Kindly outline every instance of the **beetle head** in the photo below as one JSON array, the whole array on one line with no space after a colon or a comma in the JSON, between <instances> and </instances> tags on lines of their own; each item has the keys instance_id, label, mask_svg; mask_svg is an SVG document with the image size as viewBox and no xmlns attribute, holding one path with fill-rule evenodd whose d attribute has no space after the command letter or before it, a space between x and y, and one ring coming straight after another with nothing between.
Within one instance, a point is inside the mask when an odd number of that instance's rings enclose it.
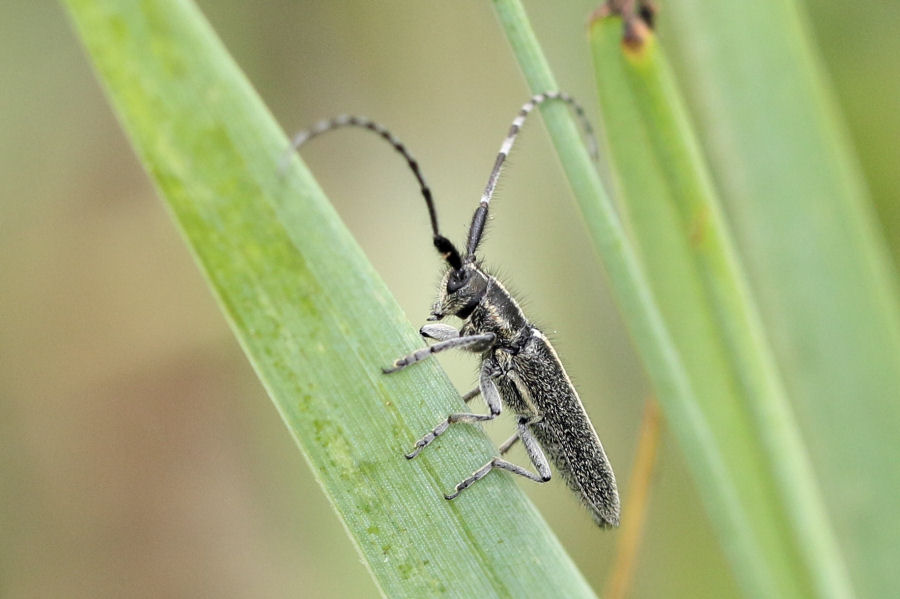
<instances>
[{"instance_id":1,"label":"beetle head","mask_svg":"<svg viewBox=\"0 0 900 599\"><path fill-rule=\"evenodd\" d=\"M456 316L464 320L468 318L484 297L487 289L488 277L473 261L467 261L458 268L448 268L439 285L437 298L434 304L429 320L439 320L449 315Z\"/></svg>"}]
</instances>

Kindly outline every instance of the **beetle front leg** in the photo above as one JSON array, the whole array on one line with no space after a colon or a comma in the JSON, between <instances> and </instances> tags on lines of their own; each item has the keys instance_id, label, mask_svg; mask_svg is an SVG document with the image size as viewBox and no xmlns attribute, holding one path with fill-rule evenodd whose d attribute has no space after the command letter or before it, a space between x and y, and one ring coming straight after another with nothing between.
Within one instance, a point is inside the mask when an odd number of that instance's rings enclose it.
<instances>
[{"instance_id":1,"label":"beetle front leg","mask_svg":"<svg viewBox=\"0 0 900 599\"><path fill-rule=\"evenodd\" d=\"M459 338L460 334L459 330L449 325L438 323L434 324L427 324L422 326L419 331L420 335L426 338L434 339L438 341L445 341L451 339Z\"/></svg>"},{"instance_id":2,"label":"beetle front leg","mask_svg":"<svg viewBox=\"0 0 900 599\"><path fill-rule=\"evenodd\" d=\"M420 328L420 335L426 338L434 339L438 341L445 341L451 339L459 338L460 331L454 327L444 324L426 324ZM462 396L462 400L467 404L475 397L481 393L480 385L476 387Z\"/></svg>"},{"instance_id":3,"label":"beetle front leg","mask_svg":"<svg viewBox=\"0 0 900 599\"><path fill-rule=\"evenodd\" d=\"M493 332L452 338L442 341L416 351L395 361L393 367L381 369L386 374L393 373L413 364L421 361L434 354L451 349L465 349L475 352L481 352L491 348L497 336Z\"/></svg>"}]
</instances>

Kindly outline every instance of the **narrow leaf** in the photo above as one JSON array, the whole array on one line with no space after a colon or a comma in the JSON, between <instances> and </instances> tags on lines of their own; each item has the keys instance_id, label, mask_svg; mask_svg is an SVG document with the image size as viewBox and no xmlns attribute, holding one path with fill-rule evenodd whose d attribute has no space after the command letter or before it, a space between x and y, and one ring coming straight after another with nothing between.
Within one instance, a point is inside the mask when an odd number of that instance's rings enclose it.
<instances>
[{"instance_id":1,"label":"narrow leaf","mask_svg":"<svg viewBox=\"0 0 900 599\"><path fill-rule=\"evenodd\" d=\"M383 593L391 597L509 597L542 596L591 597L592 592L550 531L507 474L492 475L452 503L441 495L496 452L476 427L456 426L413 462L402 457L418 437L463 404L436 364L423 364L388 377L379 368L422 344L304 166L296 159L283 174L277 168L288 141L194 5L185 0L67 0L66 5L124 127L214 291L236 335ZM284 472L285 477L302 476L301 472Z\"/></svg>"},{"instance_id":2,"label":"narrow leaf","mask_svg":"<svg viewBox=\"0 0 900 599\"><path fill-rule=\"evenodd\" d=\"M621 189L620 197L658 296L663 299L664 313L690 371L700 401L714 426L720 451L734 472L743 474L739 480L744 509L768 561L779 596L851 597L852 593L842 558L777 368L736 254L706 167L667 64L652 32L638 19L629 29L629 43L622 43L623 19L613 16L594 21L591 31L599 89L609 145ZM732 564L745 589L751 592L755 584L742 556L733 555Z\"/></svg>"},{"instance_id":3,"label":"narrow leaf","mask_svg":"<svg viewBox=\"0 0 900 599\"><path fill-rule=\"evenodd\" d=\"M685 0L661 13L677 71L731 220L738 246L782 372L817 471L858 591L865 597L897 596L900 590L895 564L900 563L900 519L892 517L900 484L900 462L895 459L897 432L900 428L900 310L896 273L891 266L868 199L798 1L777 0L708 2Z\"/></svg>"}]
</instances>

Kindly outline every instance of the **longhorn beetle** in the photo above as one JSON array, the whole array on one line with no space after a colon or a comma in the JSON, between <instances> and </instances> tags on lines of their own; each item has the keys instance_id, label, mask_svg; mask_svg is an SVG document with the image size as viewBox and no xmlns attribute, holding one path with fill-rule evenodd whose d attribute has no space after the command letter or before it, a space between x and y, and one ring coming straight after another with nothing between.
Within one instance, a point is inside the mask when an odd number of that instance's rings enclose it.
<instances>
[{"instance_id":1,"label":"longhorn beetle","mask_svg":"<svg viewBox=\"0 0 900 599\"><path fill-rule=\"evenodd\" d=\"M430 216L434 245L447 265L428 321L455 316L463 321L460 329L444 324L425 324L419 334L436 342L395 361L393 367L382 369L385 374L394 373L437 353L456 348L481 354L479 386L462 397L467 403L480 393L487 405L489 413L452 413L419 440L405 458L412 459L453 424L484 422L498 417L504 404L518 415L516 433L500 446L499 454L454 487L445 499L451 500L497 467L541 483L551 479L550 461L589 510L594 521L603 528L619 525L619 500L614 475L599 439L556 352L544 334L527 319L515 299L493 275L489 274L475 256L484 230L489 204L505 161L526 118L535 107L548 100L562 100L572 107L582 123L595 161L598 153L590 124L580 107L567 93L546 92L533 96L519 111L504 140L471 223L464 256L439 230L432 194L413 156L388 130L367 118L345 115L321 122L295 136L291 145L295 150L308 140L323 133L345 126L362 127L379 135L404 157L418 182ZM520 439L537 473L505 460L502 456Z\"/></svg>"}]
</instances>

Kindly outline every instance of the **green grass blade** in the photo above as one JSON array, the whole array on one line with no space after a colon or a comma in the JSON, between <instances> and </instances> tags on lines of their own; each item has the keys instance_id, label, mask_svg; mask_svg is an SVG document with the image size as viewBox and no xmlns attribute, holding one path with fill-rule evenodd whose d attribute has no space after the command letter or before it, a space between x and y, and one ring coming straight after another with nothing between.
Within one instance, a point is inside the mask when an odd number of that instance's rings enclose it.
<instances>
[{"instance_id":1,"label":"green grass blade","mask_svg":"<svg viewBox=\"0 0 900 599\"><path fill-rule=\"evenodd\" d=\"M777 368L735 254L710 177L667 64L653 34L647 31L643 44L622 45L622 18L612 17L596 20L590 30L609 146L622 192L621 199L658 296L663 298L664 313L691 374L701 402L715 428L723 454L734 472L741 472L742 499L781 587L777 596L848 597L852 592L841 555ZM749 575L740 559L732 562L745 587Z\"/></svg>"},{"instance_id":2,"label":"green grass blade","mask_svg":"<svg viewBox=\"0 0 900 599\"><path fill-rule=\"evenodd\" d=\"M195 6L191 2L172 0L115 1L67 0L69 12L124 127L214 291L236 335L385 596L395 597L453 597L594 596L582 577L534 509L507 474L491 475L454 502L446 502L441 495L496 452L476 427L456 427L414 462L402 455L421 434L462 403L437 364L423 364L391 377L381 375L379 367L422 344L304 166L296 159L282 175L277 170L287 140Z\"/></svg>"},{"instance_id":3,"label":"green grass blade","mask_svg":"<svg viewBox=\"0 0 900 599\"><path fill-rule=\"evenodd\" d=\"M754 527L755 519L748 514L739 479L745 474L727 463L709 417L701 408L689 377L653 297L652 291L635 251L630 243L581 141L566 107L552 104L541 106L550 135L583 213L589 231L608 272L625 320L657 391L668 421L686 456L713 520L718 524L721 537L728 553L739 556L746 575L742 581L756 596L778 596L784 576L777 576L778 567L767 554L767 548ZM519 2L512 0L494 0L494 6L532 92L560 89L551 73Z\"/></svg>"},{"instance_id":4,"label":"green grass blade","mask_svg":"<svg viewBox=\"0 0 900 599\"><path fill-rule=\"evenodd\" d=\"M798 3L766 0L706 2L687 0L661 13L678 72L725 205L767 330L778 332L770 338L806 439L856 587L863 597L897 596L900 589L895 567L900 561L900 519L886 516L894 512L900 481L900 463L895 459L900 417L900 306L895 272L891 268L863 186Z\"/></svg>"}]
</instances>

